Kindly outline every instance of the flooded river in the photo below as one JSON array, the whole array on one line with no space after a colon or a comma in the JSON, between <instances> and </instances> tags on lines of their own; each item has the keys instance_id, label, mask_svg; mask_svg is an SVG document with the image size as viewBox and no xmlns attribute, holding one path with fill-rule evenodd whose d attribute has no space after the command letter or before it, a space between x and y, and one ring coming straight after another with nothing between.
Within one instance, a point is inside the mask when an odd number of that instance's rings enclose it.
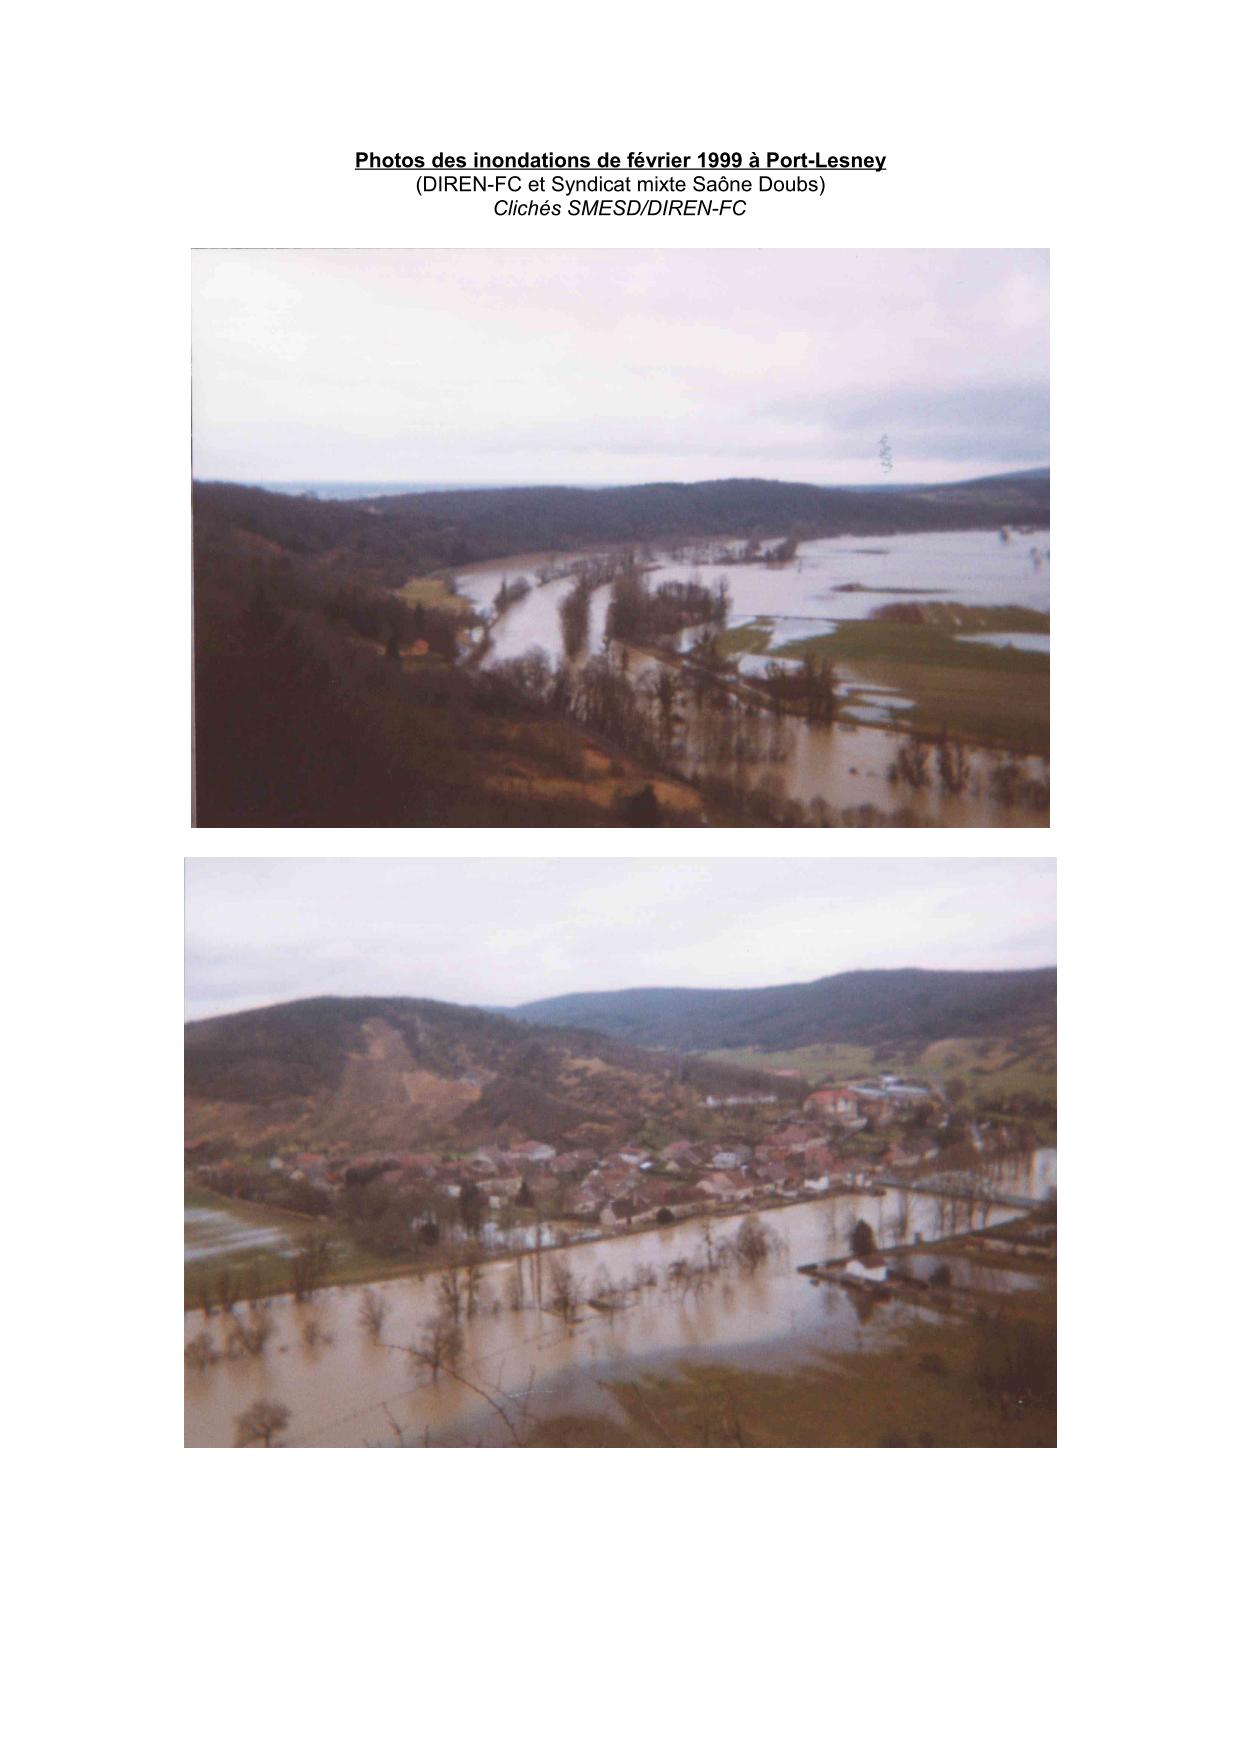
<instances>
[{"instance_id":1,"label":"flooded river","mask_svg":"<svg viewBox=\"0 0 1240 1754\"><path fill-rule=\"evenodd\" d=\"M797 1265L844 1254L853 1223L864 1217L884 1246L920 1238L929 1243L973 1225L994 1225L1015 1214L1000 1204L970 1215L938 1198L890 1192L835 1195L762 1213L779 1244L774 1254L750 1273L734 1266L703 1277L691 1292L676 1289L676 1261L699 1261L734 1235L741 1217L703 1219L546 1252L541 1259L544 1304L557 1262L569 1268L586 1298L610 1286L630 1285L622 1307L607 1314L582 1302L573 1321L531 1305L532 1257L524 1257L525 1307L513 1308L513 1262L493 1262L483 1267L476 1315L463 1321L464 1351L456 1369L505 1409L514 1422L568 1410L608 1412L607 1378L699 1360L738 1361L855 1350L880 1344L893 1322L931 1318L893 1304L877 1304L832 1285L815 1285L796 1272ZM286 1297L272 1300L273 1333L262 1356L230 1357L186 1373L186 1442L195 1446L230 1446L237 1415L258 1398L282 1401L292 1415L282 1441L296 1445L350 1446L395 1442L393 1420L410 1442L507 1444L512 1438L500 1416L475 1389L442 1374L438 1381L401 1347L419 1340L438 1309L436 1275L383 1284L389 1312L379 1341L361 1326L364 1288L331 1288L300 1305ZM223 1313L189 1312L185 1319L186 1342L206 1334L223 1355L231 1322ZM1013 1193L1032 1190L1028 1165L1014 1170Z\"/></svg>"},{"instance_id":2,"label":"flooded river","mask_svg":"<svg viewBox=\"0 0 1240 1754\"><path fill-rule=\"evenodd\" d=\"M868 618L877 605L930 599L982 606L1018 606L1049 612L1049 538L1045 531L1012 534L1005 544L994 531L961 531L866 539L842 537L804 543L794 561L784 566L717 564L687 548L676 558L656 554L646 577L652 589L671 580L691 581L710 588L725 578L732 604L729 626L737 627L762 617L776 620L773 644L828 631L838 621ZM473 568L457 576L458 591L489 613L503 580L526 576L533 589L496 622L488 663L518 657L538 646L554 661L563 654L558 605L575 583L571 576L538 587L533 569L516 560ZM593 654L602 649L608 590L605 586L593 595L589 647ZM1021 643L1012 636L993 636L1006 642Z\"/></svg>"},{"instance_id":3,"label":"flooded river","mask_svg":"<svg viewBox=\"0 0 1240 1754\"><path fill-rule=\"evenodd\" d=\"M1003 755L972 750L968 775L958 791L948 792L932 782L916 789L888 778L904 734L891 728L893 717L913 704L907 698L839 668L839 690L848 718L831 726L778 717L757 705L746 717L742 750L709 696L679 702L680 749L673 763L681 774L768 793L813 811L819 803L832 812L910 812L925 826L970 827L1044 826L1050 813L1018 779L1040 789L1049 787L1049 766L1038 757L1011 761L1006 785L995 781ZM652 587L675 578L710 587L724 577L733 602L728 625L738 627L760 617L773 622L772 645L827 632L839 621L868 617L877 605L934 598L977 605L1016 605L1042 610L1049 608L1049 551L1045 532L1013 533L1005 544L995 532L947 532L877 539L835 538L803 544L796 560L785 566L715 564L686 549L678 558L656 557L646 575ZM576 582L571 575L537 586L534 566L515 561L477 568L459 575L457 588L489 615L502 582L526 577L531 590L494 622L485 664L498 664L540 649L553 664L564 657L559 606ZM584 657L603 651L609 590L605 585L591 595ZM652 683L661 663L657 656L615 648L633 679ZM1046 649L1048 636L1037 634L961 636L1024 649ZM765 654L746 654L739 659L740 676L763 673L769 660Z\"/></svg>"}]
</instances>

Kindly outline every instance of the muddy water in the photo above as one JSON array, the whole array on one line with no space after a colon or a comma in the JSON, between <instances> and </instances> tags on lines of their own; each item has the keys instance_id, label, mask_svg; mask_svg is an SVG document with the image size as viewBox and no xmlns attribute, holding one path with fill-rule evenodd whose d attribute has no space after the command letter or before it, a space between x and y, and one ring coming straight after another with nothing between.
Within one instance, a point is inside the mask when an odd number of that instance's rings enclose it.
<instances>
[{"instance_id":1,"label":"muddy water","mask_svg":"<svg viewBox=\"0 0 1240 1754\"><path fill-rule=\"evenodd\" d=\"M555 579L540 587L531 580L531 590L495 620L485 661L489 665L520 657L537 648L542 650L554 664L564 655L558 605L577 583L574 577ZM510 567L483 568L460 575L457 580L458 594L470 598L482 612L493 612L494 600L504 578L511 581L522 574ZM610 592L606 586L591 594L587 646L583 656L601 652Z\"/></svg>"},{"instance_id":2,"label":"muddy water","mask_svg":"<svg viewBox=\"0 0 1240 1754\"><path fill-rule=\"evenodd\" d=\"M1004 544L995 532L966 531L866 539L839 537L803 544L796 560L784 567L716 565L688 550L679 558L656 554L646 576L652 589L669 580L689 580L710 588L724 578L732 601L731 626L743 625L759 617L775 617L774 645L828 631L836 621L867 618L880 605L926 599L957 601L976 606L1018 606L1049 611L1049 553L1047 532L1016 533ZM554 663L563 652L557 605L575 582L569 577L541 586L534 584L536 563L519 558L472 568L458 575L457 590L489 614L502 581L524 576L531 582L531 592L496 622L488 662L499 662L540 646ZM601 651L609 589L603 586L592 599L589 651ZM1041 650L1046 636L1003 635L986 639Z\"/></svg>"},{"instance_id":3,"label":"muddy water","mask_svg":"<svg viewBox=\"0 0 1240 1754\"><path fill-rule=\"evenodd\" d=\"M889 1193L832 1196L762 1214L780 1241L779 1255L750 1273L728 1268L685 1297L666 1286L667 1271L678 1258L702 1257L707 1247L701 1220L553 1251L541 1258L545 1302L556 1262L568 1265L587 1295L607 1278L614 1285L651 1271L658 1283L633 1294L625 1307L609 1315L583 1305L571 1324L545 1309L508 1307L513 1264L494 1263L484 1268L478 1314L464 1323L465 1353L457 1369L501 1404L514 1423L568 1409L608 1410L607 1377L699 1359L759 1358L766 1349L845 1352L881 1342L884 1331L909 1315L830 1286L815 1286L795 1271L797 1265L844 1253L855 1219L864 1217L888 1246L919 1234L928 1242L970 1221L940 1200ZM436 1282L432 1277L383 1285L390 1310L381 1343L367 1335L360 1324L361 1288L333 1288L302 1305L280 1298L271 1305L275 1328L264 1356L222 1360L186 1374L186 1443L195 1446L230 1445L237 1415L259 1397L283 1402L292 1416L283 1440L291 1444L339 1446L394 1442L389 1413L411 1441L511 1443L504 1421L477 1392L444 1375L437 1381L400 1346L418 1337L436 1312ZM190 1312L185 1319L186 1341L206 1331L223 1352L230 1318ZM742 1221L736 1217L714 1220L711 1237L724 1241ZM997 1205L985 1217L991 1225L1013 1214ZM531 1260L525 1257L527 1300Z\"/></svg>"},{"instance_id":4,"label":"muddy water","mask_svg":"<svg viewBox=\"0 0 1240 1754\"><path fill-rule=\"evenodd\" d=\"M690 695L682 699L683 755L676 763L682 772L731 781L752 789L762 786L808 807L820 799L834 812L871 807L889 813L910 808L925 825L953 827L1042 826L1049 820L1049 811L1001 803L989 793L992 756L982 749L970 752L970 777L959 795L946 794L933 784L918 790L887 780L903 734L878 726L837 723L828 727L791 716L781 719L761 708L745 722L751 758L738 762L718 760L713 750L719 719L708 703L698 706ZM653 677L662 663L656 656L629 649L629 674L636 680ZM1048 783L1048 764L1031 756L1015 762L1027 779Z\"/></svg>"},{"instance_id":5,"label":"muddy water","mask_svg":"<svg viewBox=\"0 0 1240 1754\"><path fill-rule=\"evenodd\" d=\"M929 595L977 604L1016 604L1043 609L1049 604L1049 571L1045 533L1014 534L1006 545L992 532L956 532L864 541L843 537L807 544L789 567L723 566L660 558L647 574L652 586L676 577L710 586L725 576L734 602L729 625L741 625L760 615L776 617L775 644L827 631L838 620L868 616L877 605ZM810 808L820 799L834 813L871 809L887 814L910 810L926 827L1044 827L1050 812L1026 804L1008 805L990 794L991 768L999 760L980 748L972 754L970 775L961 793L952 796L933 784L917 790L887 780L903 733L889 728L892 715L910 704L903 697L840 671L840 682L852 716L869 722L821 726L759 710L748 720L747 750L740 760L719 755L720 720L708 702L682 705L683 740L674 764L680 772L751 789L761 788ZM485 663L496 664L540 648L553 664L563 656L559 604L576 583L572 576L533 585L534 571L517 560L474 569L458 576L458 589L489 613L503 578L528 577L532 590L494 623ZM590 599L588 640L583 656L602 652L610 588L603 586ZM625 658L633 678L654 677L659 660L630 650ZM1031 756L1015 762L1026 779L1048 784L1048 766ZM764 655L741 658L741 673L764 670L769 659ZM1017 644L1023 636L993 636Z\"/></svg>"},{"instance_id":6,"label":"muddy water","mask_svg":"<svg viewBox=\"0 0 1240 1754\"><path fill-rule=\"evenodd\" d=\"M868 617L876 605L929 598L978 606L1007 605L1049 611L1049 540L1047 531L1013 532L1005 544L995 531L955 531L868 538L838 537L802 544L795 560L785 566L723 566L666 559L649 575L653 586L672 578L692 578L712 586L721 575L726 578L737 623L764 616L834 621Z\"/></svg>"}]
</instances>

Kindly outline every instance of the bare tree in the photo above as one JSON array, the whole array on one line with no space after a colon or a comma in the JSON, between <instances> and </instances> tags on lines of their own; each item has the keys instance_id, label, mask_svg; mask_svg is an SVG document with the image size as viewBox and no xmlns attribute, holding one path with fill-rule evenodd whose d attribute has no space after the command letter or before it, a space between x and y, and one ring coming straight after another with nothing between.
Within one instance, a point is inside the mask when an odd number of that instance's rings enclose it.
<instances>
[{"instance_id":1,"label":"bare tree","mask_svg":"<svg viewBox=\"0 0 1240 1754\"><path fill-rule=\"evenodd\" d=\"M482 1265L475 1257L466 1262L464 1273L464 1290L465 1312L467 1318L472 1318L477 1310L483 1279Z\"/></svg>"},{"instance_id":2,"label":"bare tree","mask_svg":"<svg viewBox=\"0 0 1240 1754\"><path fill-rule=\"evenodd\" d=\"M459 1324L451 1319L446 1312L442 1310L432 1321L424 1325L420 1344L411 1345L408 1349L413 1357L430 1368L433 1380L437 1380L442 1369L452 1371L463 1351L463 1338Z\"/></svg>"},{"instance_id":3,"label":"bare tree","mask_svg":"<svg viewBox=\"0 0 1240 1754\"><path fill-rule=\"evenodd\" d=\"M311 1296L323 1283L326 1277L330 1254L330 1245L326 1237L314 1237L295 1253L292 1259L292 1287L295 1300L300 1302Z\"/></svg>"},{"instance_id":4,"label":"bare tree","mask_svg":"<svg viewBox=\"0 0 1240 1754\"><path fill-rule=\"evenodd\" d=\"M254 1311L248 1324L235 1315L230 1341L235 1337L237 1347L248 1356L261 1356L265 1351L273 1330L274 1324L269 1310L260 1307Z\"/></svg>"},{"instance_id":5,"label":"bare tree","mask_svg":"<svg viewBox=\"0 0 1240 1754\"><path fill-rule=\"evenodd\" d=\"M550 1308L561 1317L566 1324L571 1323L581 1300L582 1293L578 1279L566 1262L557 1259L551 1267L550 1276L551 1287Z\"/></svg>"},{"instance_id":6,"label":"bare tree","mask_svg":"<svg viewBox=\"0 0 1240 1754\"><path fill-rule=\"evenodd\" d=\"M311 1351L316 1351L320 1346L332 1344L332 1334L324 1328L316 1316L308 1313L301 1322L301 1334L304 1345Z\"/></svg>"},{"instance_id":7,"label":"bare tree","mask_svg":"<svg viewBox=\"0 0 1240 1754\"><path fill-rule=\"evenodd\" d=\"M776 1239L773 1229L754 1214L750 1214L744 1219L737 1232L734 1245L737 1260L745 1271L752 1272L771 1255Z\"/></svg>"},{"instance_id":8,"label":"bare tree","mask_svg":"<svg viewBox=\"0 0 1240 1754\"><path fill-rule=\"evenodd\" d=\"M383 1329L390 1307L387 1299L374 1286L368 1286L363 1293L359 1315L360 1324L373 1340L377 1341L381 1339Z\"/></svg>"},{"instance_id":9,"label":"bare tree","mask_svg":"<svg viewBox=\"0 0 1240 1754\"><path fill-rule=\"evenodd\" d=\"M203 1370L218 1360L219 1354L209 1333L204 1332L199 1334L185 1346L185 1362L188 1368Z\"/></svg>"},{"instance_id":10,"label":"bare tree","mask_svg":"<svg viewBox=\"0 0 1240 1754\"><path fill-rule=\"evenodd\" d=\"M440 1275L437 1284L437 1297L442 1315L447 1322L454 1326L459 1324L462 1317L464 1306L464 1291L462 1275L456 1266L445 1269Z\"/></svg>"},{"instance_id":11,"label":"bare tree","mask_svg":"<svg viewBox=\"0 0 1240 1754\"><path fill-rule=\"evenodd\" d=\"M289 1409L281 1402L261 1398L256 1400L235 1419L235 1447L244 1447L257 1443L264 1447L272 1447L275 1437L288 1426L291 1417Z\"/></svg>"}]
</instances>

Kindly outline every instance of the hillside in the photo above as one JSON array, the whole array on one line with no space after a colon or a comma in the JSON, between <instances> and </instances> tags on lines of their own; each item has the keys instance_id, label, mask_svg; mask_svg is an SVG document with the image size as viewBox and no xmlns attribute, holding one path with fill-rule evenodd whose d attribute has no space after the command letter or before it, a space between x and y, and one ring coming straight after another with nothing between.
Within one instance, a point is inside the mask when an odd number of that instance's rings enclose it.
<instances>
[{"instance_id":1,"label":"hillside","mask_svg":"<svg viewBox=\"0 0 1240 1754\"><path fill-rule=\"evenodd\" d=\"M363 551L293 552L266 538L208 520L195 527L194 624L195 822L200 826L633 826L633 801L653 787L662 822L687 826L703 821L703 803L696 790L651 761L646 739L631 737L624 749L557 714L504 679L458 661L458 616L441 607L408 604L386 587L407 577L413 558L398 565ZM394 638L408 655L393 663L387 647Z\"/></svg>"},{"instance_id":2,"label":"hillside","mask_svg":"<svg viewBox=\"0 0 1240 1754\"><path fill-rule=\"evenodd\" d=\"M1056 971L958 972L909 969L856 971L809 982L757 989L656 988L568 995L515 1007L507 1014L531 1022L596 1030L627 1043L690 1052L733 1049L780 1050L827 1042L915 1052L946 1038L1014 1038L1031 1029L1054 1027L1056 1004Z\"/></svg>"},{"instance_id":3,"label":"hillside","mask_svg":"<svg viewBox=\"0 0 1240 1754\"><path fill-rule=\"evenodd\" d=\"M359 500L317 499L228 483L195 483L193 504L196 531L239 529L296 557L348 562L374 583L401 584L410 574L533 551L554 552L582 546L729 537L786 535L795 525L809 536L870 536L1019 524L1043 526L1049 522L1049 471L1018 473L932 487L872 491L753 479L600 488L539 487L452 490L379 496Z\"/></svg>"},{"instance_id":4,"label":"hillside","mask_svg":"<svg viewBox=\"0 0 1240 1754\"><path fill-rule=\"evenodd\" d=\"M568 685L527 664L480 666L482 619L445 577L455 566L507 556L717 538L866 534L1046 523L1049 480L1009 475L942 487L874 493L765 481L728 481L599 489L543 488L455 490L337 501L216 483L194 485L194 820L199 827L446 826L606 827L804 825L805 806L723 761L689 763L672 747L676 722L657 711L648 692L599 660L595 672ZM993 649L959 646L971 668L989 672L1000 661ZM715 712L721 737L736 730Z\"/></svg>"},{"instance_id":5,"label":"hillside","mask_svg":"<svg viewBox=\"0 0 1240 1754\"><path fill-rule=\"evenodd\" d=\"M757 1088L788 1089L759 1072L741 1073L725 1065L683 1064L675 1057L612 1040L585 1030L532 1025L482 1010L413 999L324 997L191 1023L185 1030L186 1138L199 1147L247 1150L288 1143L367 1149L510 1142L534 1136L558 1145L615 1143L649 1120L688 1121L706 1094Z\"/></svg>"}]
</instances>

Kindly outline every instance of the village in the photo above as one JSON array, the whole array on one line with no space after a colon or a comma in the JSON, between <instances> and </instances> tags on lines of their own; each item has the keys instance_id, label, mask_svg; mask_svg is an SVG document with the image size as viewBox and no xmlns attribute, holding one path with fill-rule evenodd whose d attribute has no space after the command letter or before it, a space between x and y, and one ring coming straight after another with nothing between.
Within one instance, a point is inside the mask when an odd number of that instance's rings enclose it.
<instances>
[{"instance_id":1,"label":"village","mask_svg":"<svg viewBox=\"0 0 1240 1754\"><path fill-rule=\"evenodd\" d=\"M679 1137L655 1146L646 1133L610 1152L565 1148L542 1139L513 1139L464 1152L416 1150L360 1151L341 1141L328 1150L304 1149L295 1139L262 1157L216 1159L202 1143L187 1146L187 1185L307 1216L337 1219L370 1248L394 1260L426 1260L458 1245L497 1254L800 1200L924 1185L978 1192L1001 1180L1042 1142L1028 1119L980 1115L952 1105L943 1089L889 1075L856 1083L817 1089L787 1102L767 1091L706 1099L701 1138Z\"/></svg>"}]
</instances>

